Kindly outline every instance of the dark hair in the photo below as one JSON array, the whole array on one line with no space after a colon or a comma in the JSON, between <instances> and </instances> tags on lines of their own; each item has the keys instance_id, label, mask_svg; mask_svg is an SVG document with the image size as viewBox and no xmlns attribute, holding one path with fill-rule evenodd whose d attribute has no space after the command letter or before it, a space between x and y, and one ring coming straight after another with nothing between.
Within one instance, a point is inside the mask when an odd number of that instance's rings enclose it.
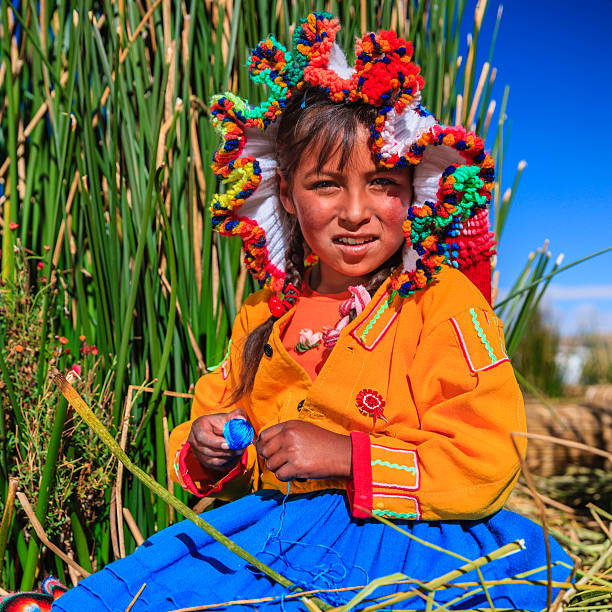
<instances>
[{"instance_id":1,"label":"dark hair","mask_svg":"<svg viewBox=\"0 0 612 612\"><path fill-rule=\"evenodd\" d=\"M296 168L303 154L311 148L318 149L317 169L321 170L332 157L340 151L339 170L343 169L350 158L359 128L363 126L369 130L379 112L375 107L359 102L333 103L326 94L317 88L305 88L294 92L281 116L276 137L275 150L279 170L290 185ZM246 336L242 352L242 368L240 382L228 401L229 406L252 390L255 376L276 317L272 316ZM290 283L301 289L304 273L305 244L297 219L293 216L291 237L285 260L285 289ZM373 273L365 288L372 296L388 276L401 263L401 247L392 257ZM356 315L353 310L350 314L351 321ZM293 305L295 299L289 299Z\"/></svg>"},{"instance_id":2,"label":"dark hair","mask_svg":"<svg viewBox=\"0 0 612 612\"><path fill-rule=\"evenodd\" d=\"M276 156L280 171L289 182L303 154L310 148L318 149L317 171L321 171L326 162L340 151L339 170L343 169L350 158L359 127L363 126L369 130L379 111L374 107L360 102L342 103L333 103L326 94L317 88L308 88L297 92L291 97L280 119L275 146Z\"/></svg>"}]
</instances>

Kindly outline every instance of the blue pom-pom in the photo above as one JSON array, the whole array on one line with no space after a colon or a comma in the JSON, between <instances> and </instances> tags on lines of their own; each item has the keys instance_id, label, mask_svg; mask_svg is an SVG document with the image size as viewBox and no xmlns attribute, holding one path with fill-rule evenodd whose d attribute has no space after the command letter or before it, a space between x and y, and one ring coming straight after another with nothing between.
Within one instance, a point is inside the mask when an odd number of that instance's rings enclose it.
<instances>
[{"instance_id":1,"label":"blue pom-pom","mask_svg":"<svg viewBox=\"0 0 612 612\"><path fill-rule=\"evenodd\" d=\"M247 420L240 418L235 418L226 422L224 426L223 433L230 449L235 450L243 449L250 445L254 437L254 430L251 424Z\"/></svg>"}]
</instances>

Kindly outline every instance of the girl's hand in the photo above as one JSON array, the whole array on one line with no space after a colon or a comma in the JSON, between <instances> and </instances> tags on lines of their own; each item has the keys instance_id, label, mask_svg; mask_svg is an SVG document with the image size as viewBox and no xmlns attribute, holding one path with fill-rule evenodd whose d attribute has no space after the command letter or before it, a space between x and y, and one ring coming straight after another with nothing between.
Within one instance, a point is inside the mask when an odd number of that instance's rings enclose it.
<instances>
[{"instance_id":1,"label":"girl's hand","mask_svg":"<svg viewBox=\"0 0 612 612\"><path fill-rule=\"evenodd\" d=\"M243 454L244 450L230 450L228 444L223 435L223 429L226 422L233 418L246 418L246 415L242 409L237 409L229 413L221 413L201 416L194 421L188 437L188 441L195 456L204 468L216 471L227 471L235 465Z\"/></svg>"},{"instance_id":2,"label":"girl's hand","mask_svg":"<svg viewBox=\"0 0 612 612\"><path fill-rule=\"evenodd\" d=\"M352 448L350 436L335 433L310 423L297 420L291 420L270 427L261 433L256 443L257 452L265 461L267 468L274 473L280 481L289 481L295 479L350 478L352 474Z\"/></svg>"}]
</instances>

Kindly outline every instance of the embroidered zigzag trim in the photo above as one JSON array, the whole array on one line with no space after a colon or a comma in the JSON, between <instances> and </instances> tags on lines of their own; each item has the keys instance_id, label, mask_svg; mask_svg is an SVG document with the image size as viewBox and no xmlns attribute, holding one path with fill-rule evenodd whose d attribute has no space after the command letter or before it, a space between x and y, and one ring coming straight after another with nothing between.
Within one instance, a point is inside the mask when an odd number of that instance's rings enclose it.
<instances>
[{"instance_id":1,"label":"embroidered zigzag trim","mask_svg":"<svg viewBox=\"0 0 612 612\"><path fill-rule=\"evenodd\" d=\"M416 476L417 474L417 469L413 466L407 466L380 460L379 459L371 461L371 465L374 466L378 465L387 467L398 470L403 470L408 472Z\"/></svg>"},{"instance_id":2,"label":"embroidered zigzag trim","mask_svg":"<svg viewBox=\"0 0 612 612\"><path fill-rule=\"evenodd\" d=\"M455 318L451 318L450 321L456 332L459 342L461 348L470 370L473 373L482 371L486 371L506 362L510 361L505 352L503 353L505 357L483 367L479 368L475 367L468 351L466 343L460 328Z\"/></svg>"},{"instance_id":3,"label":"embroidered zigzag trim","mask_svg":"<svg viewBox=\"0 0 612 612\"><path fill-rule=\"evenodd\" d=\"M400 513L384 510L373 510L372 513L374 515L385 517L404 519L414 519L418 520L420 517L418 513Z\"/></svg>"},{"instance_id":4,"label":"embroidered zigzag trim","mask_svg":"<svg viewBox=\"0 0 612 612\"><path fill-rule=\"evenodd\" d=\"M469 312L470 312L473 324L478 335L480 339L488 353L491 360L491 364L495 364L497 362L497 358L488 340L484 331L481 327L478 321L476 312L474 308L470 308Z\"/></svg>"},{"instance_id":5,"label":"embroidered zigzag trim","mask_svg":"<svg viewBox=\"0 0 612 612\"><path fill-rule=\"evenodd\" d=\"M372 331L380 320L382 316L388 309L397 295L397 291L393 291L389 294L385 293L379 300L374 308L370 312L370 317L364 321L350 332L353 337L367 350L373 350L384 336L391 326L394 320L398 317L400 312L396 311L387 319L382 329L375 328L376 337L373 339L369 337Z\"/></svg>"},{"instance_id":6,"label":"embroidered zigzag trim","mask_svg":"<svg viewBox=\"0 0 612 612\"><path fill-rule=\"evenodd\" d=\"M372 509L372 515L391 518L406 519L412 520L413 519L419 520L421 517L421 511L418 499L415 497L403 497L407 501L414 502L414 512L408 512L404 513L392 511L384 509ZM399 497L401 496L385 495L375 495L375 497Z\"/></svg>"}]
</instances>

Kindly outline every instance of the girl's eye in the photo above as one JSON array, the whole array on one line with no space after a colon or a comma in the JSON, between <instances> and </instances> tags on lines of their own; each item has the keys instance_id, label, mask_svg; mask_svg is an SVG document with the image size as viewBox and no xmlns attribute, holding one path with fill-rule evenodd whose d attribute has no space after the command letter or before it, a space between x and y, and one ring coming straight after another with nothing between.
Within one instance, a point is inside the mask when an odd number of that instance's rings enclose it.
<instances>
[{"instance_id":1,"label":"girl's eye","mask_svg":"<svg viewBox=\"0 0 612 612\"><path fill-rule=\"evenodd\" d=\"M315 190L321 190L330 189L336 186L334 182L329 180L320 180L313 184L312 188Z\"/></svg>"},{"instance_id":2,"label":"girl's eye","mask_svg":"<svg viewBox=\"0 0 612 612\"><path fill-rule=\"evenodd\" d=\"M389 177L377 177L372 180L372 184L378 186L386 187L389 186L394 186L398 185L397 181Z\"/></svg>"}]
</instances>

